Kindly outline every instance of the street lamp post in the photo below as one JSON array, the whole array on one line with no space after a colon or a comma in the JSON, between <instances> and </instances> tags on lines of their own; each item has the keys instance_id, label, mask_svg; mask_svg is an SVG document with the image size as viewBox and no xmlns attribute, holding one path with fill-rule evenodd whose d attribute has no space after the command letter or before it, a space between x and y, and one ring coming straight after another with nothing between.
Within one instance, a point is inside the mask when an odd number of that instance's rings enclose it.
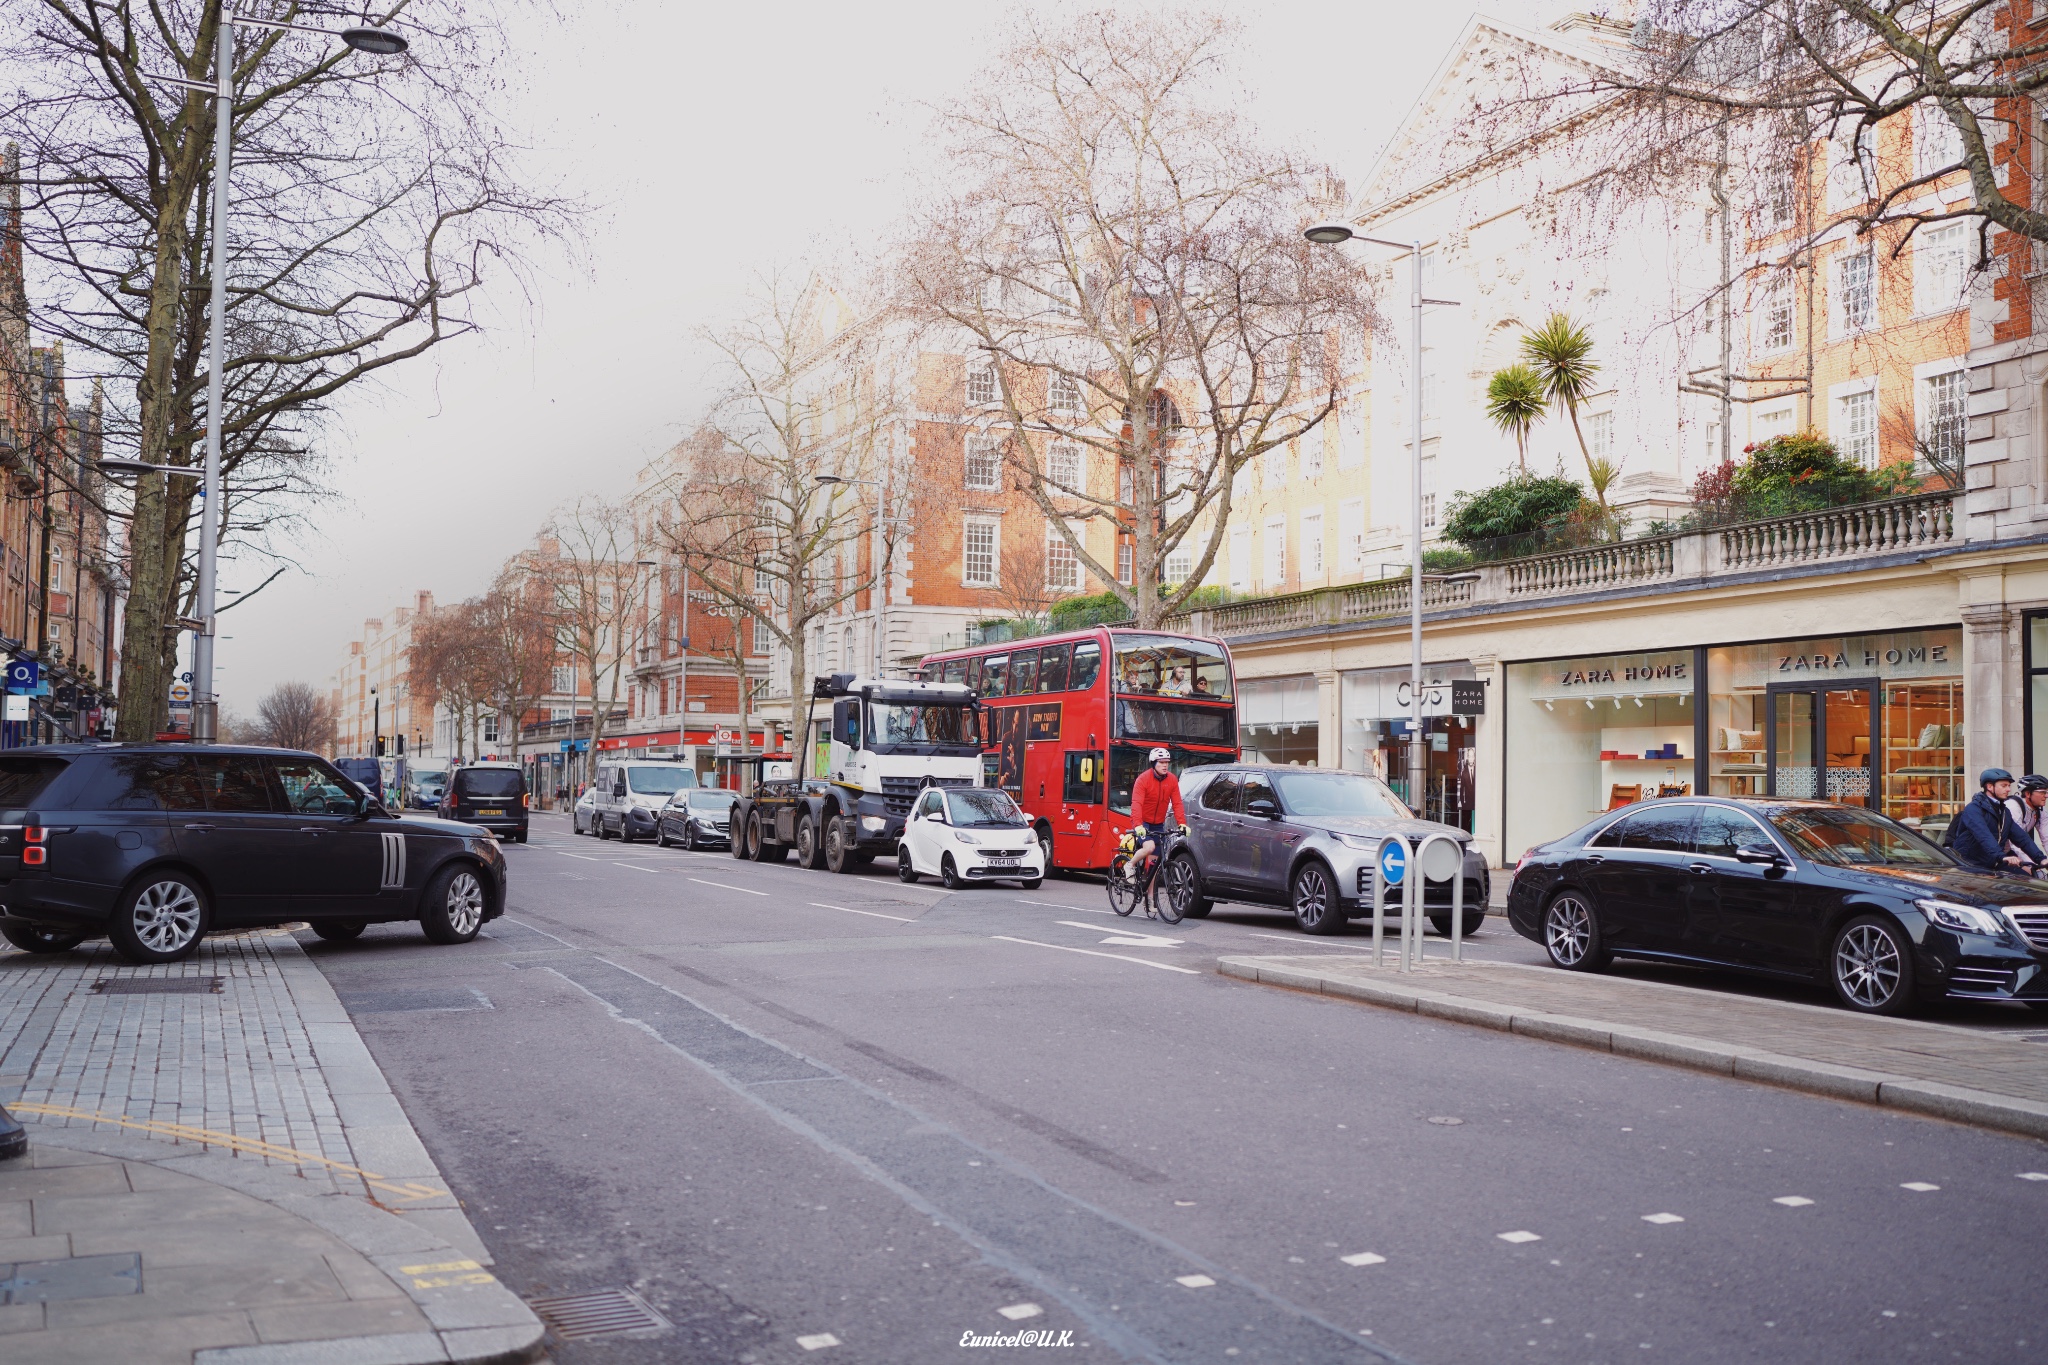
<instances>
[{"instance_id":1,"label":"street lamp post","mask_svg":"<svg viewBox=\"0 0 2048 1365\"><path fill-rule=\"evenodd\" d=\"M1411 559L1411 633L1410 728L1408 760L1408 801L1418 814L1426 813L1427 740L1423 733L1424 705L1422 635L1423 597L1423 528L1422 449L1424 367L1422 339L1424 306L1430 304L1456 306L1455 301L1424 298L1421 241L1401 242L1361 235L1349 224L1339 220L1314 224L1303 231L1307 240L1318 245L1337 245L1353 240L1392 248L1408 253L1412 262L1411 315L1412 386L1411 395L1411 508L1413 541Z\"/></svg>"},{"instance_id":2,"label":"street lamp post","mask_svg":"<svg viewBox=\"0 0 2048 1365\"><path fill-rule=\"evenodd\" d=\"M218 703L214 690L215 603L222 508L221 457L224 416L224 331L226 255L233 120L234 29L239 26L339 36L350 49L374 55L396 55L407 51L409 41L395 33L366 26L335 30L239 15L223 8L214 51L215 81L213 85L157 75L150 79L212 94L215 108L208 377L200 549L195 588L193 739L201 743L217 740Z\"/></svg>"}]
</instances>

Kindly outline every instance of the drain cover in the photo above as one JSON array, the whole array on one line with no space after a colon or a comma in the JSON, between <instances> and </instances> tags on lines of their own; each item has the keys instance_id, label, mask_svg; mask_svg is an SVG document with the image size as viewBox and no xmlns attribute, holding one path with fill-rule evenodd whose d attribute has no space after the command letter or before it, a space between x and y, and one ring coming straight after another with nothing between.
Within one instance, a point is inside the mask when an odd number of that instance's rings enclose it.
<instances>
[{"instance_id":1,"label":"drain cover","mask_svg":"<svg viewBox=\"0 0 2048 1365\"><path fill-rule=\"evenodd\" d=\"M223 979L219 977L162 977L158 978L126 978L100 979L94 983L93 990L100 995L157 993L178 994L214 994L222 992Z\"/></svg>"},{"instance_id":2,"label":"drain cover","mask_svg":"<svg viewBox=\"0 0 2048 1365\"><path fill-rule=\"evenodd\" d=\"M556 1336L564 1340L620 1336L649 1336L668 1330L671 1324L638 1296L626 1290L609 1289L576 1294L539 1297L527 1300L528 1304Z\"/></svg>"}]
</instances>

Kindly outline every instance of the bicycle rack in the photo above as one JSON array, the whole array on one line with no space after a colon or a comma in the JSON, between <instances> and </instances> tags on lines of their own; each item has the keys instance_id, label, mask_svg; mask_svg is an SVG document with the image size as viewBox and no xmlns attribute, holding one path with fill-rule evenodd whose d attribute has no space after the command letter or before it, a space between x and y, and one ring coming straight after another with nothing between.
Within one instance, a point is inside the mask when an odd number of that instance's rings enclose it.
<instances>
[{"instance_id":1,"label":"bicycle rack","mask_svg":"<svg viewBox=\"0 0 2048 1365\"><path fill-rule=\"evenodd\" d=\"M1462 963L1463 877L1464 848L1454 836L1442 833L1431 833L1423 839L1415 851L1413 862L1416 876L1404 880L1404 887L1411 883L1426 886L1427 872L1422 868L1433 845L1449 844L1453 855L1451 876L1452 886L1451 936L1452 948L1451 960L1455 963ZM1423 914L1416 915L1415 944L1418 965L1423 959L1421 921L1426 911L1426 903ZM1404 900L1404 932L1407 912ZM1419 895L1417 899L1426 902L1426 895Z\"/></svg>"},{"instance_id":2,"label":"bicycle rack","mask_svg":"<svg viewBox=\"0 0 2048 1365\"><path fill-rule=\"evenodd\" d=\"M1452 875L1452 962L1462 962L1463 882L1463 846L1451 834L1431 833L1413 846L1400 835L1384 836L1373 856L1373 966L1379 969L1383 964L1383 943L1385 926L1386 884L1379 871L1386 845L1398 842L1407 856L1407 870L1400 885L1402 917L1399 970L1406 972L1426 961L1422 924L1426 916L1426 874L1422 865L1429 850L1436 844L1450 844L1456 858Z\"/></svg>"}]
</instances>

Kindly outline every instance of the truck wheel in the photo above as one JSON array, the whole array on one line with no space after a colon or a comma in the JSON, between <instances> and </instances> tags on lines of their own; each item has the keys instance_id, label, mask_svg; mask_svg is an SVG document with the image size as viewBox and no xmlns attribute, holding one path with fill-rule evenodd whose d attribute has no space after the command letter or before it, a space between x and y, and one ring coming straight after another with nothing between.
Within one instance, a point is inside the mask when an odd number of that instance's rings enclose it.
<instances>
[{"instance_id":1,"label":"truck wheel","mask_svg":"<svg viewBox=\"0 0 2048 1365\"><path fill-rule=\"evenodd\" d=\"M825 828L825 861L827 869L834 874L845 874L853 872L857 865L853 848L852 817L842 815L828 818Z\"/></svg>"},{"instance_id":2,"label":"truck wheel","mask_svg":"<svg viewBox=\"0 0 2048 1365\"><path fill-rule=\"evenodd\" d=\"M747 834L751 824L751 820L741 818L740 813L736 810L730 821L728 841L730 854L735 860L745 860L747 856Z\"/></svg>"},{"instance_id":3,"label":"truck wheel","mask_svg":"<svg viewBox=\"0 0 2048 1365\"><path fill-rule=\"evenodd\" d=\"M820 863L820 850L815 819L807 812L799 818L796 831L796 861L798 866L806 870L817 870Z\"/></svg>"},{"instance_id":4,"label":"truck wheel","mask_svg":"<svg viewBox=\"0 0 2048 1365\"><path fill-rule=\"evenodd\" d=\"M753 860L759 863L780 863L784 861L787 851L786 846L772 841L763 826L761 815L757 812L749 819L748 850Z\"/></svg>"}]
</instances>

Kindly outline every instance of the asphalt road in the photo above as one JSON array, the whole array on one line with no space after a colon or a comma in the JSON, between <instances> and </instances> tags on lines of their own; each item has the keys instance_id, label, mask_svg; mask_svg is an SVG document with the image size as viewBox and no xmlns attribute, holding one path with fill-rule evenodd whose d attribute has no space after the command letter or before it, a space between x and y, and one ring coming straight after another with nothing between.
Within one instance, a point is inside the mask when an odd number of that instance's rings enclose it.
<instances>
[{"instance_id":1,"label":"asphalt road","mask_svg":"<svg viewBox=\"0 0 2048 1365\"><path fill-rule=\"evenodd\" d=\"M561 817L542 816L529 846L511 846L512 909L471 946L435 949L407 925L312 949L497 1259L497 1274L523 1296L632 1288L674 1324L658 1337L561 1342L558 1362L928 1362L1013 1353L1024 1346L963 1347L963 1338L1048 1332L1059 1358L1173 1361L2048 1361L2048 1301L2041 1292L2048 1184L2043 1144L1692 1072L1242 983L1214 974L1217 955L1358 949L1358 939L1306 940L1282 918L1231 909L1174 927L1110 917L1099 883L1048 880L1036 891L901 885L887 862L843 877L573 837ZM1533 960L1535 949L1490 920L1470 951Z\"/></svg>"}]
</instances>

